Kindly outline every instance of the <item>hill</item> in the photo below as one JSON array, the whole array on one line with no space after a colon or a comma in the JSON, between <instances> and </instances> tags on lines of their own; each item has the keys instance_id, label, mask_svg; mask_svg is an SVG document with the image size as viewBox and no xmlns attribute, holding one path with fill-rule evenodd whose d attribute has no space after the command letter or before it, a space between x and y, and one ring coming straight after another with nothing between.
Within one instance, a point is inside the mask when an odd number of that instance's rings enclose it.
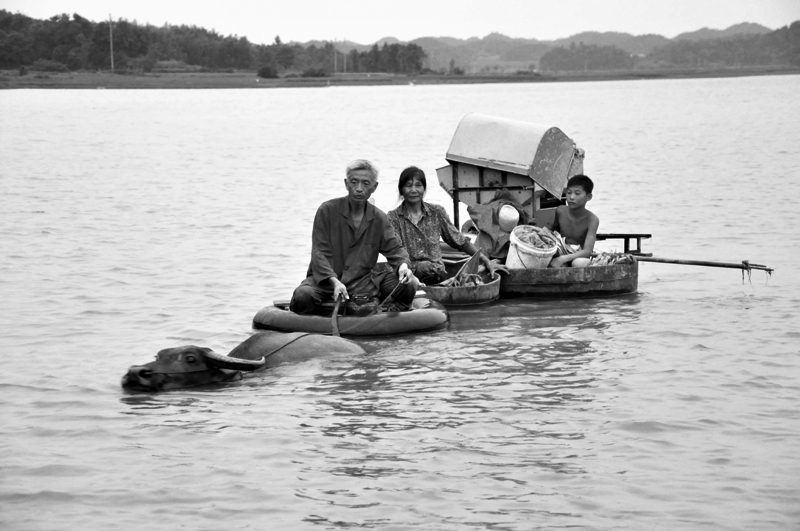
<instances>
[{"instance_id":1,"label":"hill","mask_svg":"<svg viewBox=\"0 0 800 531\"><path fill-rule=\"evenodd\" d=\"M705 27L701 29L691 32L682 33L676 36L673 40L686 40L699 41L734 37L744 35L762 35L774 31L762 25L753 23L741 23L722 30L716 30Z\"/></svg>"},{"instance_id":2,"label":"hill","mask_svg":"<svg viewBox=\"0 0 800 531\"><path fill-rule=\"evenodd\" d=\"M671 40L663 36L654 34L634 35L626 33L612 32L584 32L562 39L548 42L551 46L556 47L560 46L568 47L572 44L579 45L582 41L585 45L608 46L614 46L628 52L633 55L645 55L651 53L656 47L665 45Z\"/></svg>"},{"instance_id":3,"label":"hill","mask_svg":"<svg viewBox=\"0 0 800 531\"><path fill-rule=\"evenodd\" d=\"M706 28L681 34L672 39L656 34L635 35L621 32L582 32L565 38L549 41L511 37L498 33L492 33L482 38L459 39L451 37L421 37L408 42L420 46L428 56L423 63L426 68L435 71L447 71L452 64L470 73L496 73L535 69L543 55L553 49L580 45L606 47L610 46L618 48L634 56L647 56L658 48L680 40L700 41L751 35L761 35L773 31L766 27L753 23L741 23L722 30L717 30ZM345 53L353 49L363 53L374 46L348 42L336 42L336 48ZM379 47L385 43L402 43L393 37L387 37L378 41Z\"/></svg>"}]
</instances>

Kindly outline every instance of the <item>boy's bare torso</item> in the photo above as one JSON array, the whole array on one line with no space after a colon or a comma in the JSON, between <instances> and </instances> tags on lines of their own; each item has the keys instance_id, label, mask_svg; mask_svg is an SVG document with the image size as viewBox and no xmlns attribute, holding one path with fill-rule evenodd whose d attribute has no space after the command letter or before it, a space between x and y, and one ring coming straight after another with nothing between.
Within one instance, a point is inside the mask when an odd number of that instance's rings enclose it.
<instances>
[{"instance_id":1,"label":"boy's bare torso","mask_svg":"<svg viewBox=\"0 0 800 531\"><path fill-rule=\"evenodd\" d=\"M597 217L591 211L583 209L580 215L575 215L569 207L565 206L559 206L556 211L556 218L557 222L554 226L563 237L571 244L584 246L592 219Z\"/></svg>"}]
</instances>

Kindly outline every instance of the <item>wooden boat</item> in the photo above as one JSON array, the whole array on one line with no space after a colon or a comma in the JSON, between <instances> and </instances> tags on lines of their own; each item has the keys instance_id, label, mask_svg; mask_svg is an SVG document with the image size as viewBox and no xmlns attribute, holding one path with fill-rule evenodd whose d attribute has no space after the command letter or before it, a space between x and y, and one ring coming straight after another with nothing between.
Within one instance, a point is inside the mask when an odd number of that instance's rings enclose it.
<instances>
[{"instance_id":1,"label":"wooden boat","mask_svg":"<svg viewBox=\"0 0 800 531\"><path fill-rule=\"evenodd\" d=\"M382 312L362 317L345 315L339 316L337 322L341 336L359 337L387 336L434 331L446 328L449 324L449 314L446 308L437 302L424 298L414 298L410 311L400 312ZM253 328L286 332L302 332L331 335L333 330L331 315L301 315L290 311L288 301L277 301L261 310L253 317Z\"/></svg>"},{"instance_id":2,"label":"wooden boat","mask_svg":"<svg viewBox=\"0 0 800 531\"><path fill-rule=\"evenodd\" d=\"M502 299L522 297L545 298L563 298L617 295L636 292L638 288L638 261L632 263L607 266L580 268L511 269L507 274L500 274L498 297ZM445 265L448 272L455 271L470 257L466 254L458 252L442 244Z\"/></svg>"},{"instance_id":3,"label":"wooden boat","mask_svg":"<svg viewBox=\"0 0 800 531\"><path fill-rule=\"evenodd\" d=\"M630 264L622 264L607 266L575 268L516 269L503 276L500 286L501 296L506 298L515 297L558 298L615 295L637 292L638 284L638 261Z\"/></svg>"},{"instance_id":4,"label":"wooden boat","mask_svg":"<svg viewBox=\"0 0 800 531\"><path fill-rule=\"evenodd\" d=\"M486 208L500 196L515 201L523 222L549 228L553 224L556 207L563 203L562 194L569 177L583 173L584 152L558 128L470 113L459 124L446 154L447 166L437 169L440 184L453 200L454 223L459 226L459 205L464 202L473 212ZM546 269L512 269L508 275L501 275L499 294L501 298L516 297L536 297L557 298L581 296L613 295L636 292L638 287L638 263L598 267ZM624 239L624 253L634 256L652 256L641 252L641 240L651 238L649 234L616 233L597 235L597 240ZM454 271L469 257L442 244L446 267ZM475 224L469 221L461 228L466 232L466 228ZM482 247L479 235L476 245Z\"/></svg>"}]
</instances>

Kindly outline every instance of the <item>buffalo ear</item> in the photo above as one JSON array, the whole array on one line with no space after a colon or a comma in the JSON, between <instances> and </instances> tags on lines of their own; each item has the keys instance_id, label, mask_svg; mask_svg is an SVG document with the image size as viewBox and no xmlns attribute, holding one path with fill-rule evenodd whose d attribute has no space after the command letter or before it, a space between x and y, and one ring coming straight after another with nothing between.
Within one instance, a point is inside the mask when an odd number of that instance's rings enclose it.
<instances>
[{"instance_id":1,"label":"buffalo ear","mask_svg":"<svg viewBox=\"0 0 800 531\"><path fill-rule=\"evenodd\" d=\"M263 357L257 360L251 360L234 358L214 352L206 348L200 348L200 352L208 366L223 369L230 369L244 371L253 371L263 368L267 360Z\"/></svg>"}]
</instances>

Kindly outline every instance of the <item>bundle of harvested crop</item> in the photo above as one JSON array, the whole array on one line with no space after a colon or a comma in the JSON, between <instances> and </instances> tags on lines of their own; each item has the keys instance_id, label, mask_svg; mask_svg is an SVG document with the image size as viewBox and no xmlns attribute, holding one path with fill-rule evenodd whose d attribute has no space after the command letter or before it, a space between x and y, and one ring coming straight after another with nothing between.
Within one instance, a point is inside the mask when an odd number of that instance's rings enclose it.
<instances>
[{"instance_id":1,"label":"bundle of harvested crop","mask_svg":"<svg viewBox=\"0 0 800 531\"><path fill-rule=\"evenodd\" d=\"M608 253L603 252L592 255L589 267L602 266L607 266L621 264L633 263L634 259L631 255L622 253Z\"/></svg>"},{"instance_id":2,"label":"bundle of harvested crop","mask_svg":"<svg viewBox=\"0 0 800 531\"><path fill-rule=\"evenodd\" d=\"M467 274L469 275L455 276L440 283L439 286L448 287L466 287L483 285L484 282L480 275L474 274Z\"/></svg>"},{"instance_id":3,"label":"bundle of harvested crop","mask_svg":"<svg viewBox=\"0 0 800 531\"><path fill-rule=\"evenodd\" d=\"M456 275L438 284L438 286L447 287L454 287L473 286L483 284L483 281L478 273L480 266L480 252L477 252L464 264Z\"/></svg>"},{"instance_id":4,"label":"bundle of harvested crop","mask_svg":"<svg viewBox=\"0 0 800 531\"><path fill-rule=\"evenodd\" d=\"M555 256L559 256L572 254L572 250L566 243L566 242L557 231L551 231L548 227L543 227L539 229L542 238L553 243L553 244L557 246L557 251Z\"/></svg>"},{"instance_id":5,"label":"bundle of harvested crop","mask_svg":"<svg viewBox=\"0 0 800 531\"><path fill-rule=\"evenodd\" d=\"M557 244L545 235L539 227L527 225L515 227L514 232L517 239L522 243L531 247L544 250L551 249ZM548 241L544 241L546 237Z\"/></svg>"}]
</instances>

